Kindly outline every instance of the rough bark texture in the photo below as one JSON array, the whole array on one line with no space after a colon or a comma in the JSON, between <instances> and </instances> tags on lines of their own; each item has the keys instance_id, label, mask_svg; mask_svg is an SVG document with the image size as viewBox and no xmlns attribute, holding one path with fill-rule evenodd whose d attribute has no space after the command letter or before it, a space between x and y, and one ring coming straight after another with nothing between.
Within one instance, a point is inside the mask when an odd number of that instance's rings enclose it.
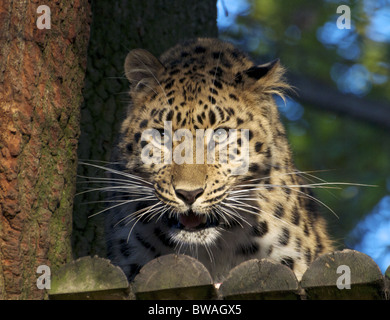
<instances>
[{"instance_id":1,"label":"rough bark texture","mask_svg":"<svg viewBox=\"0 0 390 320\"><path fill-rule=\"evenodd\" d=\"M84 97L84 103L81 114L81 133L79 145L79 158L85 160L98 160L109 161L111 150L124 114L128 99L128 83L124 76L123 66L126 55L133 48L144 48L158 55L181 40L202 36L217 37L216 17L217 19L216 0L147 0L95 1L92 8L93 14ZM102 209L102 205L94 205L89 202L101 200L96 192L77 196L75 200L73 243L74 257L96 254L100 256L105 256L105 248L102 222L104 213L89 219L87 217ZM102 172L97 172L87 167L79 166L79 175L90 176L103 176ZM83 191L87 185L80 184L77 191Z\"/></svg>"},{"instance_id":2,"label":"rough bark texture","mask_svg":"<svg viewBox=\"0 0 390 320\"><path fill-rule=\"evenodd\" d=\"M44 290L37 289L36 282L39 275L36 271L39 265L49 265L53 274L58 267L71 258L70 234L72 229L72 209L75 186L80 110L86 63L86 52L89 35L90 7L88 0L51 1L47 3L51 10L51 29L37 29L36 20L41 14L37 13L37 7L42 4L37 1L20 1L2 0L0 4L0 299L38 299L44 297Z\"/></svg>"}]
</instances>

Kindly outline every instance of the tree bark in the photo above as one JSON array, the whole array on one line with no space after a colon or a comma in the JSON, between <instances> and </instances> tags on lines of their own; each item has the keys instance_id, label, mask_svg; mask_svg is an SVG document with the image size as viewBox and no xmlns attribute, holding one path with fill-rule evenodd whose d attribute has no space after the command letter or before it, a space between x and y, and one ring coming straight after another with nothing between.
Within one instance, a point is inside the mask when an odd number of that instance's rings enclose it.
<instances>
[{"instance_id":1,"label":"tree bark","mask_svg":"<svg viewBox=\"0 0 390 320\"><path fill-rule=\"evenodd\" d=\"M86 55L89 36L90 6L88 0L69 0L48 2L51 18L51 29L38 29L36 22L43 12L37 13L38 1L20 1L2 0L0 4L0 299L42 299L46 291L37 289L37 267L42 264L51 267L51 273L55 273L56 269L71 258L71 248L70 237L72 226L72 209L75 186L80 109L86 64Z\"/></svg>"},{"instance_id":2,"label":"tree bark","mask_svg":"<svg viewBox=\"0 0 390 320\"><path fill-rule=\"evenodd\" d=\"M141 0L95 1L92 8L93 14L84 97L84 104L81 111L81 134L79 144L79 159L109 161L112 148L127 106L129 85L124 75L123 65L127 54L133 48L145 48L157 56L170 47L183 40L196 37L216 37L218 33L216 22L217 15L216 0L153 0L147 1ZM101 204L94 205L89 202L104 200L96 193L89 193L75 197L75 204L73 234L73 252L75 258L87 255L94 255L105 256L105 243L103 231L103 224L104 212L88 220L89 216L104 208ZM102 176L102 172L96 172L89 167L79 166L79 175L86 176ZM86 184L78 184L78 192L85 190Z\"/></svg>"}]
</instances>

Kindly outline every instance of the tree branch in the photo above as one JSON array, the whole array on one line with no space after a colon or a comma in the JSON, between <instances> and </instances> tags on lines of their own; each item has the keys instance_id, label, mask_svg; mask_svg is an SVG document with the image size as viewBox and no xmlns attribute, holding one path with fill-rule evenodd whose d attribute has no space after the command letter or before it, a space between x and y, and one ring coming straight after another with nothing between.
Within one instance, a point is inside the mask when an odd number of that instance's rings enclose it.
<instances>
[{"instance_id":1,"label":"tree branch","mask_svg":"<svg viewBox=\"0 0 390 320\"><path fill-rule=\"evenodd\" d=\"M295 74L288 73L288 82L295 87L297 92L297 96L296 99L301 102L309 104L313 107L326 111L336 112L337 113L350 116L362 121L371 123L375 125L379 125L383 127L390 128L390 103L383 101L377 101L365 98L360 98L350 94L343 94L335 88L316 80Z\"/></svg>"}]
</instances>

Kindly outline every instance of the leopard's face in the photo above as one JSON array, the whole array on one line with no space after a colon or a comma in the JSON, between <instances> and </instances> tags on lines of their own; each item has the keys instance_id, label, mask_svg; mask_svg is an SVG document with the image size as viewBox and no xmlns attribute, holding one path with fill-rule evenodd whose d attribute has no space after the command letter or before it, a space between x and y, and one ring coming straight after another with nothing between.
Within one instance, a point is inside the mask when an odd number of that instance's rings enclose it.
<instances>
[{"instance_id":1,"label":"leopard's face","mask_svg":"<svg viewBox=\"0 0 390 320\"><path fill-rule=\"evenodd\" d=\"M254 196L259 190L247 193L241 191L254 183L268 185L271 167L289 166L289 152L283 129L279 122L275 105L271 96L267 91L267 81L272 82L272 77L278 77L279 63L271 63L255 69L250 61L230 47L220 51L198 46L193 49L200 54L186 58L186 51L178 52L181 58L178 62L165 65L149 54L144 51L130 53L126 62L128 77L132 83L131 92L133 104L122 127L122 137L119 147L120 159L127 171L138 175L150 183L155 198L147 203L151 208L149 212L139 209L143 222L151 223L164 232L169 240L180 245L214 244L224 231L238 225L244 228L252 228L256 223L256 216L260 210ZM280 156L283 152L285 161L280 164ZM239 59L241 64L233 63Z\"/></svg>"},{"instance_id":2,"label":"leopard's face","mask_svg":"<svg viewBox=\"0 0 390 320\"><path fill-rule=\"evenodd\" d=\"M323 219L315 207L315 199L293 163L288 143L273 98L274 93L283 97L282 91L289 86L283 81L283 69L277 61L257 66L232 45L215 39L198 39L172 47L158 59L145 50L137 49L130 52L126 58L125 71L130 84L131 105L121 127L121 137L112 157L114 167L106 170L111 173L110 186L101 190L110 191L106 219L107 253L112 262L120 266L131 280L148 261L165 254L188 254L196 258L206 266L215 281L220 281L235 266L244 260L268 258L288 266L300 278L309 264L319 255L332 249Z\"/></svg>"}]
</instances>

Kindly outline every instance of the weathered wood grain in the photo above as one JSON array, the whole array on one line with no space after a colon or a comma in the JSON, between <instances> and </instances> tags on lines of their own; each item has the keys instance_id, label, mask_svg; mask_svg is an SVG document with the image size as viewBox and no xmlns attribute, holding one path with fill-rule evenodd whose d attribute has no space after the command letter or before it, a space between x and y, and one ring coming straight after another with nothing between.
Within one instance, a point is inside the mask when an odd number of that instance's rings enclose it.
<instances>
[{"instance_id":1,"label":"weathered wood grain","mask_svg":"<svg viewBox=\"0 0 390 320\"><path fill-rule=\"evenodd\" d=\"M259 260L253 259L242 263L231 270L227 278L221 285L220 290L221 294L224 299L298 299L298 282L292 270L281 264L265 259Z\"/></svg>"},{"instance_id":2,"label":"weathered wood grain","mask_svg":"<svg viewBox=\"0 0 390 320\"><path fill-rule=\"evenodd\" d=\"M178 255L170 254L155 259L146 264L141 270L134 280L133 287L136 298L141 300L154 299L211 299L216 297L216 294L212 279L206 268L197 260L191 257L184 255Z\"/></svg>"},{"instance_id":3,"label":"weathered wood grain","mask_svg":"<svg viewBox=\"0 0 390 320\"><path fill-rule=\"evenodd\" d=\"M144 266L130 285L121 269L112 265L108 259L85 257L67 264L52 276L52 288L49 292L49 299L103 299L174 300L256 299L260 300L295 299L389 299L390 293L390 267L386 270L384 277L376 264L368 255L352 250L344 250L323 255L313 262L299 283L292 270L285 266L267 259L259 260L255 259L246 261L232 269L218 291L214 285L213 280L205 266L197 260L188 256L171 254L154 259Z\"/></svg>"},{"instance_id":4,"label":"weathered wood grain","mask_svg":"<svg viewBox=\"0 0 390 320\"><path fill-rule=\"evenodd\" d=\"M302 277L301 286L305 291L308 299L384 299L384 281L383 276L378 266L370 257L363 253L353 250L345 250L329 253L321 256L314 261ZM350 288L347 287L350 282Z\"/></svg>"},{"instance_id":5,"label":"weathered wood grain","mask_svg":"<svg viewBox=\"0 0 390 320\"><path fill-rule=\"evenodd\" d=\"M126 277L120 268L112 265L109 260L101 258L88 256L76 260L63 266L53 277L51 284L51 288L49 291L49 298L53 300L66 299L78 299L89 299L93 300L102 299L108 300L117 299L131 299L132 297L129 291L129 285Z\"/></svg>"}]
</instances>

